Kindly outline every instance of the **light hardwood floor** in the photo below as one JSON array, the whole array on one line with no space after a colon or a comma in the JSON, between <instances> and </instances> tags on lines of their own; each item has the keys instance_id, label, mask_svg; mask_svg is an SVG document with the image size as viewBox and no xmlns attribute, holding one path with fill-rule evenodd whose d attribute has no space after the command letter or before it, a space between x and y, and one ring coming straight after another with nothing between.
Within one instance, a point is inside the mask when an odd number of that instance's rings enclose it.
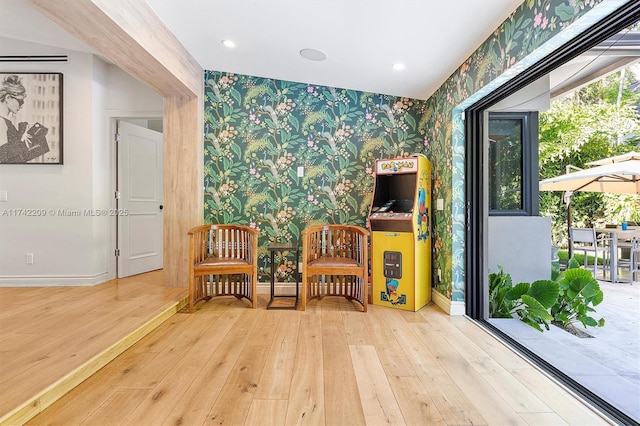
<instances>
[{"instance_id":1,"label":"light hardwood floor","mask_svg":"<svg viewBox=\"0 0 640 426\"><path fill-rule=\"evenodd\" d=\"M31 417L67 391L71 389L174 314L184 305L187 289L162 287L163 275L161 270L124 279L110 281L99 285L87 287L0 288L0 298L2 305L0 312L0 424L18 424Z\"/></svg>"},{"instance_id":2,"label":"light hardwood floor","mask_svg":"<svg viewBox=\"0 0 640 426\"><path fill-rule=\"evenodd\" d=\"M326 425L397 424L424 425L607 424L609 423L467 318L449 316L432 304L415 313L369 305L369 312L363 313L353 304L341 298L327 298L309 303L306 311L265 310L266 297L261 295L258 310L248 309L248 301L222 298L198 304L195 313L178 312L107 365L27 423L35 425L109 425L113 424L156 425L166 424L183 425L201 424L260 425L311 424ZM95 318L74 320L110 328ZM22 344L31 353L37 352L37 342ZM12 393L2 375L3 393L0 398ZM3 349L8 342L2 332Z\"/></svg>"}]
</instances>

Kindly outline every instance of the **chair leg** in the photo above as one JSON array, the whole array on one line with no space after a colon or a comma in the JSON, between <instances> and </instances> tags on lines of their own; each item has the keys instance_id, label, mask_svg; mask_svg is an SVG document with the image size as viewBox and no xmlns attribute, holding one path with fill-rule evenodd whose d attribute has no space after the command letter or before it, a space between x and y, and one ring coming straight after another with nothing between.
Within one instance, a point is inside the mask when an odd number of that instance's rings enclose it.
<instances>
[{"instance_id":1,"label":"chair leg","mask_svg":"<svg viewBox=\"0 0 640 426\"><path fill-rule=\"evenodd\" d=\"M362 281L363 307L363 312L367 313L368 297L368 278L366 275L362 277Z\"/></svg>"},{"instance_id":2,"label":"chair leg","mask_svg":"<svg viewBox=\"0 0 640 426\"><path fill-rule=\"evenodd\" d=\"M193 304L194 296L194 289L195 291L194 284L194 275L193 271L190 272L189 281L189 313L193 313L194 309L194 302Z\"/></svg>"},{"instance_id":3,"label":"chair leg","mask_svg":"<svg viewBox=\"0 0 640 426\"><path fill-rule=\"evenodd\" d=\"M251 291L252 295L251 300L253 309L257 309L257 300L258 302L257 293L257 276L258 275L254 274L251 277Z\"/></svg>"},{"instance_id":4,"label":"chair leg","mask_svg":"<svg viewBox=\"0 0 640 426\"><path fill-rule=\"evenodd\" d=\"M585 269L592 269L589 267L588 260L588 253L586 250L582 250L583 256L583 266L581 266ZM595 268L592 272L592 273L595 278L596 274Z\"/></svg>"},{"instance_id":5,"label":"chair leg","mask_svg":"<svg viewBox=\"0 0 640 426\"><path fill-rule=\"evenodd\" d=\"M308 280L307 273L307 266L303 264L302 267L302 279L300 280L302 283L302 288L300 292L300 310L303 311L307 309L307 278Z\"/></svg>"},{"instance_id":6,"label":"chair leg","mask_svg":"<svg viewBox=\"0 0 640 426\"><path fill-rule=\"evenodd\" d=\"M300 305L300 309L303 311L307 310L306 309L307 297L307 285L308 287L306 272L305 274L303 270L302 285L302 287Z\"/></svg>"}]
</instances>

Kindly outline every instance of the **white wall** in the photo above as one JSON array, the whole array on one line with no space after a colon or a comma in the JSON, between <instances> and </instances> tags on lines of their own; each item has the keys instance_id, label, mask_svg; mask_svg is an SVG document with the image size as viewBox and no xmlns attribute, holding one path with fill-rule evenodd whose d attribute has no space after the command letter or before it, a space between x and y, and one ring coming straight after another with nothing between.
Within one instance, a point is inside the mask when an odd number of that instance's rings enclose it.
<instances>
[{"instance_id":1,"label":"white wall","mask_svg":"<svg viewBox=\"0 0 640 426\"><path fill-rule=\"evenodd\" d=\"M109 116L132 117L162 118L163 114L163 100L162 96L150 89L128 74L112 64L108 64L109 70L107 84L109 91L105 107Z\"/></svg>"},{"instance_id":2,"label":"white wall","mask_svg":"<svg viewBox=\"0 0 640 426\"><path fill-rule=\"evenodd\" d=\"M533 111L547 111L550 107L550 77L547 73L546 75L533 82L524 88L495 104L491 106L488 110L498 112Z\"/></svg>"},{"instance_id":3,"label":"white wall","mask_svg":"<svg viewBox=\"0 0 640 426\"><path fill-rule=\"evenodd\" d=\"M543 217L491 216L488 219L488 265L489 273L498 273L498 266L502 266L505 272L510 274L514 284L521 282L531 282L541 279L551 279L551 219Z\"/></svg>"},{"instance_id":4,"label":"white wall","mask_svg":"<svg viewBox=\"0 0 640 426\"><path fill-rule=\"evenodd\" d=\"M487 246L488 254L487 264L489 273L498 273L498 266L502 266L506 272L511 274L514 284L521 282L531 282L541 279L551 279L551 219L537 216L488 216ZM533 111L544 111L550 109L550 98L549 94L550 78L547 74L524 88L492 106L487 110L498 112ZM537 179L537 175L532 178Z\"/></svg>"},{"instance_id":5,"label":"white wall","mask_svg":"<svg viewBox=\"0 0 640 426\"><path fill-rule=\"evenodd\" d=\"M97 208L110 209L115 209L116 201L113 195L116 188L116 148L114 140L115 128L115 120L120 119L132 122L142 127L150 127L151 118L158 122L162 123L163 111L163 97L147 87L114 65L99 61L104 67L104 74L99 74L105 78L96 81L96 85L106 87L105 96L100 102L93 103L101 107L100 124L95 130L99 132L106 142L101 153L96 160L95 174L101 176L104 192L98 195L96 191L96 201L101 200L106 204L102 204ZM108 218L106 223L100 223L95 229L95 240L104 242L109 248L104 253L107 259L97 259L106 263L110 278L116 278L116 262L114 256L114 251L117 246L116 236L117 232L116 224L117 218L113 216ZM102 92L97 86L96 93ZM99 159L109 159L101 163Z\"/></svg>"},{"instance_id":6,"label":"white wall","mask_svg":"<svg viewBox=\"0 0 640 426\"><path fill-rule=\"evenodd\" d=\"M136 116L151 114L155 117L162 115L162 97L133 79L117 68L90 54L49 47L0 37L0 55L49 54L67 54L67 63L0 63L0 72L63 72L63 148L64 152L63 165L0 165L0 191L7 191L8 202L0 202L0 286L51 285L87 285L99 283L114 277L115 261L113 254L115 238L115 219L111 217L82 217L53 215L48 211L109 208L114 205L114 149L110 132L110 120L114 112ZM48 213L43 217L11 216L5 213L14 209L45 209ZM34 253L34 265L26 265L25 253Z\"/></svg>"}]
</instances>

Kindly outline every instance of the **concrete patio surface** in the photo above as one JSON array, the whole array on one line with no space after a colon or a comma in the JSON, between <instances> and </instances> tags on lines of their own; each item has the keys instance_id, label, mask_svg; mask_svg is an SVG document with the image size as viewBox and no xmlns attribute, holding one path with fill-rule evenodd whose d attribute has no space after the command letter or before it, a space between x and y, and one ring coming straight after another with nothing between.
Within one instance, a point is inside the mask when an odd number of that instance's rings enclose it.
<instances>
[{"instance_id":1,"label":"concrete patio surface","mask_svg":"<svg viewBox=\"0 0 640 426\"><path fill-rule=\"evenodd\" d=\"M606 322L604 327L598 328L590 327L586 329L579 323L575 325L593 337L578 337L553 325L549 331L540 332L518 320L504 319L489 319L491 323L566 374L640 423L640 283L613 283L605 281L599 281L604 297L603 303L595 307L596 312L592 316L597 319L604 317Z\"/></svg>"}]
</instances>

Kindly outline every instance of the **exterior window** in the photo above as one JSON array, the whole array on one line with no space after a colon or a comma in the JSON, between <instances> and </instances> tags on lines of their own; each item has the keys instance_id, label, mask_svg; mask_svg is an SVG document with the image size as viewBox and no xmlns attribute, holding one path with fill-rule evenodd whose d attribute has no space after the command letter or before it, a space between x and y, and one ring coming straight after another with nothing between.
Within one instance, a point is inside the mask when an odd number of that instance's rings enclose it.
<instances>
[{"instance_id":1,"label":"exterior window","mask_svg":"<svg viewBox=\"0 0 640 426\"><path fill-rule=\"evenodd\" d=\"M488 179L489 187L489 215L538 215L538 170L537 161L538 139L538 127L537 112L526 112L522 113L489 113Z\"/></svg>"}]
</instances>

